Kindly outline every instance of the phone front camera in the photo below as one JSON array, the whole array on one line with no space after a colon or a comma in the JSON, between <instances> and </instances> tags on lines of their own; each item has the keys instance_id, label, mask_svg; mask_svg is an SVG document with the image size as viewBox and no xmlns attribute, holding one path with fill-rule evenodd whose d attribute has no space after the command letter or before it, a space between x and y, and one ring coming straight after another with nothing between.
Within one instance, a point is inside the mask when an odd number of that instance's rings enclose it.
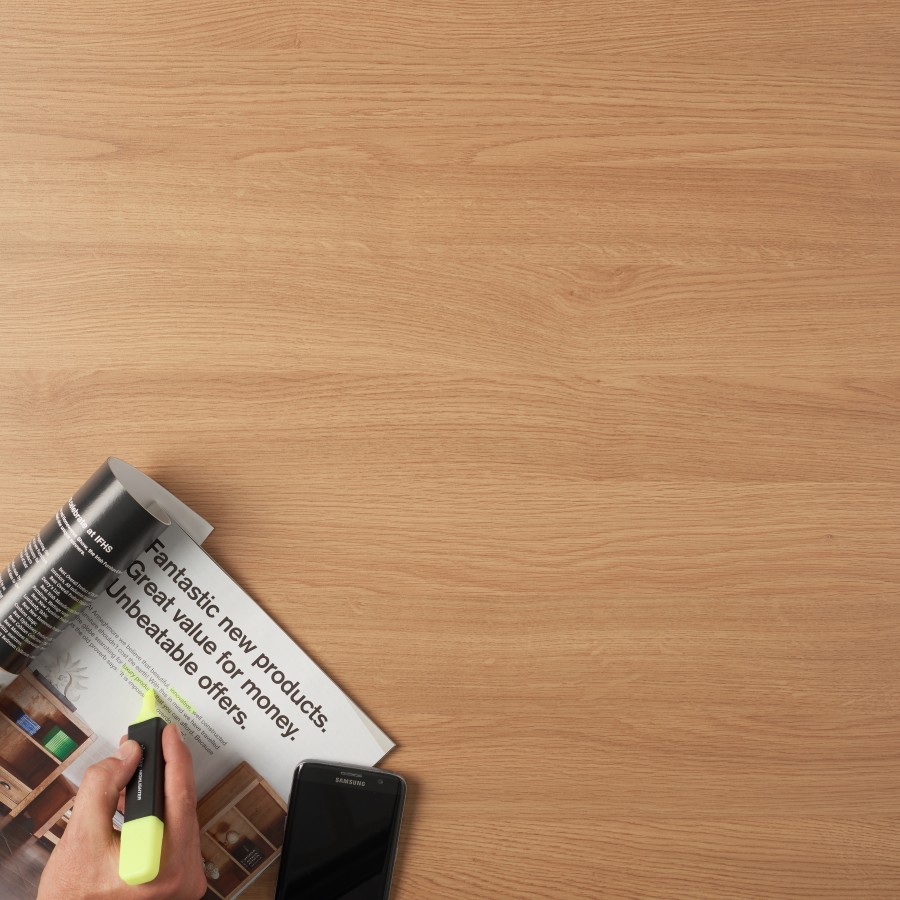
<instances>
[{"instance_id":1,"label":"phone front camera","mask_svg":"<svg viewBox=\"0 0 900 900\"><path fill-rule=\"evenodd\" d=\"M384 783L383 780L384 779L378 779L378 784L380 785Z\"/></svg>"}]
</instances>

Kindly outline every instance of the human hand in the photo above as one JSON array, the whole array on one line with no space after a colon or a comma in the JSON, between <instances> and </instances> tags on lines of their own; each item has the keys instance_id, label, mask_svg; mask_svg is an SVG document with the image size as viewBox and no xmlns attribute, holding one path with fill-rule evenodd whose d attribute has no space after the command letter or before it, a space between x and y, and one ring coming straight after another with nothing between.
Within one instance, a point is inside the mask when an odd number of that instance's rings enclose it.
<instances>
[{"instance_id":1,"label":"human hand","mask_svg":"<svg viewBox=\"0 0 900 900\"><path fill-rule=\"evenodd\" d=\"M116 754L89 767L79 788L71 818L60 842L51 855L40 882L37 900L199 900L207 888L201 857L193 767L190 753L176 725L170 724L163 730L162 747L165 761L164 816L165 825L160 872L153 882L137 886L126 885L119 877L119 837L110 824L122 791L135 772L140 759L140 746L133 740L124 741Z\"/></svg>"}]
</instances>

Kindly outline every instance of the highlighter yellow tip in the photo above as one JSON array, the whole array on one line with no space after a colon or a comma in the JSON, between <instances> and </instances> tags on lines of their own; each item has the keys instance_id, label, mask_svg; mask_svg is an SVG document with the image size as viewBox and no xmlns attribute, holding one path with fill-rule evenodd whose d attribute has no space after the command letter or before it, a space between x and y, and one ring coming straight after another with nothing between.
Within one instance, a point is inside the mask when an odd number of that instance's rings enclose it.
<instances>
[{"instance_id":1,"label":"highlighter yellow tip","mask_svg":"<svg viewBox=\"0 0 900 900\"><path fill-rule=\"evenodd\" d=\"M122 825L120 845L119 874L121 880L130 885L140 885L155 880L159 872L164 831L164 823L153 814L135 820L127 821Z\"/></svg>"},{"instance_id":2,"label":"highlighter yellow tip","mask_svg":"<svg viewBox=\"0 0 900 900\"><path fill-rule=\"evenodd\" d=\"M145 692L142 703L141 709L138 716L134 721L134 724L148 720L157 717L157 709L156 696L153 689L150 689Z\"/></svg>"}]
</instances>

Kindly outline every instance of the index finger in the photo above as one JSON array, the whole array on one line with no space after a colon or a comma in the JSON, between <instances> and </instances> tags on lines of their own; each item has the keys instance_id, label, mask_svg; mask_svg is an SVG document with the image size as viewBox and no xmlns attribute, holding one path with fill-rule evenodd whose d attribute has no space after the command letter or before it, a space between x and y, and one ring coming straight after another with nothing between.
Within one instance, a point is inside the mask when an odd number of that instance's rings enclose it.
<instances>
[{"instance_id":1,"label":"index finger","mask_svg":"<svg viewBox=\"0 0 900 900\"><path fill-rule=\"evenodd\" d=\"M171 836L178 841L185 840L198 829L196 806L196 791L192 757L176 725L170 724L165 727L162 737L162 748L165 761L164 796L165 800L164 815L166 830L171 829Z\"/></svg>"}]
</instances>

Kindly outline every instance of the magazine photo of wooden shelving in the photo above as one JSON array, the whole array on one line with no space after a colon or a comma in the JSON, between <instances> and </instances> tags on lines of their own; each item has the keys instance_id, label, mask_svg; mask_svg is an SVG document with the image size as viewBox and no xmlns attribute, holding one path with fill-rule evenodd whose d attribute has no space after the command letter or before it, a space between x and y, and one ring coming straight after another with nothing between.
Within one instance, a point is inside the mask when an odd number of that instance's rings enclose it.
<instances>
[{"instance_id":1,"label":"magazine photo of wooden shelving","mask_svg":"<svg viewBox=\"0 0 900 900\"><path fill-rule=\"evenodd\" d=\"M61 838L68 823L68 817L74 805L77 788L63 775L59 775L23 810L22 816L30 820L30 826L34 837L44 839L56 845Z\"/></svg>"},{"instance_id":2,"label":"magazine photo of wooden shelving","mask_svg":"<svg viewBox=\"0 0 900 900\"><path fill-rule=\"evenodd\" d=\"M201 837L201 847L207 878L208 889L204 900L230 900L264 869L280 856L283 844L287 807L270 785L246 763L241 763L208 792L198 803L198 815Z\"/></svg>"},{"instance_id":3,"label":"magazine photo of wooden shelving","mask_svg":"<svg viewBox=\"0 0 900 900\"><path fill-rule=\"evenodd\" d=\"M9 815L14 817L31 804L94 740L94 733L59 697L30 671L25 671L11 683L0 697L0 802L9 808Z\"/></svg>"}]
</instances>

